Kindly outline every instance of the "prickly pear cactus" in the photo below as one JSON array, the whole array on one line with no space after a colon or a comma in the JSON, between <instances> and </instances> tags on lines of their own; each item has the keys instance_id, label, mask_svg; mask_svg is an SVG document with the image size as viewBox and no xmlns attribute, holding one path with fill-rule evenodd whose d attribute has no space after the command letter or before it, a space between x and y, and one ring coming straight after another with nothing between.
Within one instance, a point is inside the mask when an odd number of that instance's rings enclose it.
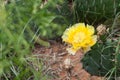
<instances>
[{"instance_id":1,"label":"prickly pear cactus","mask_svg":"<svg viewBox=\"0 0 120 80\"><path fill-rule=\"evenodd\" d=\"M93 47L92 51L88 52L88 54L86 54L83 60L83 64L85 69L90 73L94 75L98 75L101 76L99 75L105 76L103 75L107 74L108 71L114 67L114 60L113 62L114 56L114 48L111 46L107 47L109 46L104 46L102 43L101 45L97 45ZM108 43L104 44L107 45L107 44Z\"/></svg>"},{"instance_id":2,"label":"prickly pear cactus","mask_svg":"<svg viewBox=\"0 0 120 80\"><path fill-rule=\"evenodd\" d=\"M107 19L113 18L119 10L120 9L119 6L120 1L118 0L74 0L74 9L75 7L74 11L75 10L74 14L75 14L76 21L84 21L90 24L91 22L91 24L95 24L99 23L99 25L101 21L101 23L103 22Z\"/></svg>"}]
</instances>

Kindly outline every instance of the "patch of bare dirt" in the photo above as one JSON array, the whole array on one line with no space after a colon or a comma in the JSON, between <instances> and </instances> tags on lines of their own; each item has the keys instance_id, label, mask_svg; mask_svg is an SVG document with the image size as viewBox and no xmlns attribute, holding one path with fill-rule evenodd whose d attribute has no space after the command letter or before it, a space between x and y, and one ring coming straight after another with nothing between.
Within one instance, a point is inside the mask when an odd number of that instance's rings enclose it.
<instances>
[{"instance_id":1,"label":"patch of bare dirt","mask_svg":"<svg viewBox=\"0 0 120 80\"><path fill-rule=\"evenodd\" d=\"M81 60L84 56L84 55L80 50L74 55L69 55L67 51L66 52L66 47L68 47L63 44L53 41L49 42L51 43L51 46L49 48L40 46L38 45L34 46L36 47L33 52L33 56L35 54L40 55L39 58L41 58L43 60L44 64L44 68L43 73L49 75L53 77L51 80L104 80L104 78L102 77L96 76L89 74L85 69L84 71L83 66Z\"/></svg>"}]
</instances>

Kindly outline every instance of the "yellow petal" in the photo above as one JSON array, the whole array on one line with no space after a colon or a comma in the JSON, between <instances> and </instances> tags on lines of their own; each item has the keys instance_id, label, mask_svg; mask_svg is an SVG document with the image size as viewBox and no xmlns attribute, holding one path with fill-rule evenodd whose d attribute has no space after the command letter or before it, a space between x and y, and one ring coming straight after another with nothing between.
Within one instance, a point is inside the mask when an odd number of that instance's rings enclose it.
<instances>
[{"instance_id":1,"label":"yellow petal","mask_svg":"<svg viewBox=\"0 0 120 80\"><path fill-rule=\"evenodd\" d=\"M79 27L85 27L85 24L83 23L78 23L72 26Z\"/></svg>"},{"instance_id":2,"label":"yellow petal","mask_svg":"<svg viewBox=\"0 0 120 80\"><path fill-rule=\"evenodd\" d=\"M80 28L77 29L82 32L86 32L86 27L84 23L80 23L76 25Z\"/></svg>"},{"instance_id":3,"label":"yellow petal","mask_svg":"<svg viewBox=\"0 0 120 80\"><path fill-rule=\"evenodd\" d=\"M72 48L67 48L68 53L71 55L75 55L76 52L77 51Z\"/></svg>"},{"instance_id":4,"label":"yellow petal","mask_svg":"<svg viewBox=\"0 0 120 80\"><path fill-rule=\"evenodd\" d=\"M93 36L92 37L92 41L89 43L91 47L92 46L97 42L97 36L95 35Z\"/></svg>"},{"instance_id":5,"label":"yellow petal","mask_svg":"<svg viewBox=\"0 0 120 80\"><path fill-rule=\"evenodd\" d=\"M95 31L93 26L87 25L87 34L89 35L93 35Z\"/></svg>"},{"instance_id":6,"label":"yellow petal","mask_svg":"<svg viewBox=\"0 0 120 80\"><path fill-rule=\"evenodd\" d=\"M92 49L89 47L84 47L83 50L84 53L86 53Z\"/></svg>"}]
</instances>

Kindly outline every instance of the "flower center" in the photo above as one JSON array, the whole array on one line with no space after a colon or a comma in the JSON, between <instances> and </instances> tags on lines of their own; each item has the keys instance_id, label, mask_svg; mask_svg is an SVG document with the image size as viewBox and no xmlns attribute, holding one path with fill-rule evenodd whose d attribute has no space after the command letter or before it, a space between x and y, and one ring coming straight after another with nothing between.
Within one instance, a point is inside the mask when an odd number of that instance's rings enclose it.
<instances>
[{"instance_id":1,"label":"flower center","mask_svg":"<svg viewBox=\"0 0 120 80\"><path fill-rule=\"evenodd\" d=\"M74 35L74 41L75 43L82 42L85 38L85 33L81 32L77 33Z\"/></svg>"}]
</instances>

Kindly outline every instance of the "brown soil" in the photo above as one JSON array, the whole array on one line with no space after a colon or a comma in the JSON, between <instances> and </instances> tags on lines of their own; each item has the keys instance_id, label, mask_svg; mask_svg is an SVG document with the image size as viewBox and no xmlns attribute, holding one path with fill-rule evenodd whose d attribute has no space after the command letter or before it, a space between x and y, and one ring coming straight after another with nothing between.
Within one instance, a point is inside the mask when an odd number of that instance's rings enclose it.
<instances>
[{"instance_id":1,"label":"brown soil","mask_svg":"<svg viewBox=\"0 0 120 80\"><path fill-rule=\"evenodd\" d=\"M53 77L52 78L52 79L49 80L104 80L104 78L103 77L95 76L90 74L85 70L83 68L83 64L82 66L81 60L84 56L84 55L80 50L74 55L69 55L66 50L66 48L67 46L63 44L53 41L50 41L51 45L49 48L40 46L38 45L34 46L36 47L34 51L33 50L33 55L35 54L40 55L39 58L41 58L43 60L44 64L44 68L43 72L46 76L46 74Z\"/></svg>"}]
</instances>

